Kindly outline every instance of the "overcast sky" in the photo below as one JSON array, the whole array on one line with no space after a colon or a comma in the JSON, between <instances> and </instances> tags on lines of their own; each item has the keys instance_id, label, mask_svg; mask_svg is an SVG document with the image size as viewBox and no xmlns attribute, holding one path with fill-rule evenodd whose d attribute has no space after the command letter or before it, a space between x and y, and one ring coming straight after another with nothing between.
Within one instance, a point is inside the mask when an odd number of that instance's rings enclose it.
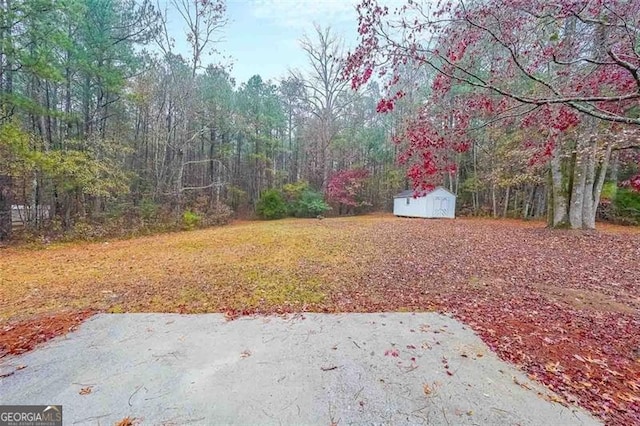
<instances>
[{"instance_id":1,"label":"overcast sky","mask_svg":"<svg viewBox=\"0 0 640 426\"><path fill-rule=\"evenodd\" d=\"M324 27L330 25L336 34L343 36L347 47L354 47L357 37L357 15L355 9L356 1L350 0L227 0L227 13L229 21L223 35L225 41L218 46L222 53L232 58L233 64L232 74L239 83L246 82L252 75L259 74L265 79L277 79L286 75L289 68L304 68L306 64L305 55L297 43L304 33L313 34L313 22L317 23ZM180 16L169 9L170 30L176 41L176 49L183 53L189 53ZM215 57L206 62L220 61Z\"/></svg>"}]
</instances>

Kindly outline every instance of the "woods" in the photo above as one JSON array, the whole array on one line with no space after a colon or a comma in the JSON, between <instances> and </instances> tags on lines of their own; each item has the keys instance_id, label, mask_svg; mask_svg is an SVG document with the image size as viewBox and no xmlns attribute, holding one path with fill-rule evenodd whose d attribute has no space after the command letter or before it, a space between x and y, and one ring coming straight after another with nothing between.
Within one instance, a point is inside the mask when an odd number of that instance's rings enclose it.
<instances>
[{"instance_id":1,"label":"woods","mask_svg":"<svg viewBox=\"0 0 640 426\"><path fill-rule=\"evenodd\" d=\"M254 77L239 83L223 58L221 41L229 19L224 1L172 0L163 7L149 0L71 0L63 2L40 0L3 0L0 14L0 239L11 234L11 206L22 206L18 212L28 232L103 235L184 227L187 213L196 215L198 224L224 223L231 216L252 216L263 192L297 183L323 195L332 208L331 215L390 209L392 195L403 189L443 185L458 195L458 210L463 214L547 219L551 227L594 228L596 218L634 224L640 220L638 127L640 123L639 36L640 6L635 2L484 2L431 4L411 1L395 12L373 0L365 0L357 7L359 43L350 53L345 41L329 27L309 27L299 41L308 63L277 80L262 79L258 63ZM362 176L356 194L331 185L350 176ZM182 22L187 49L179 49L170 28L172 20Z\"/></svg>"},{"instance_id":2,"label":"woods","mask_svg":"<svg viewBox=\"0 0 640 426\"><path fill-rule=\"evenodd\" d=\"M395 12L373 0L365 0L358 6L360 44L349 56L346 74L356 89L376 77L386 80L386 95L377 106L380 112L392 111L409 90L430 86L425 105L419 106L405 126L399 141L406 145L400 160L410 167L409 174L416 187L427 187L444 174L457 192L461 183L470 193L475 210L481 204L490 204L494 216L498 215L496 198L502 199L503 215L514 210L526 218L531 209L547 212L552 227L594 228L604 184L609 180L613 187L637 174L637 162L640 86L639 72L640 58L640 4L628 1L522 1L440 2L436 4L410 1ZM419 70L422 77L414 78L406 69ZM615 166L609 169L613 154Z\"/></svg>"},{"instance_id":3,"label":"woods","mask_svg":"<svg viewBox=\"0 0 640 426\"><path fill-rule=\"evenodd\" d=\"M25 223L34 231L56 227L67 233L80 225L116 223L119 228L136 228L154 220L181 223L184 211L196 211L200 216L239 214L251 214L263 191L299 181L308 181L314 190L323 192L333 171L364 167L376 177L369 189L379 208L384 208L387 173L397 177L393 147L387 140L394 119L376 117L373 108L378 93L354 94L341 78L342 41L327 28L311 28L301 46L308 56L309 70L294 70L281 81L264 80L257 74L245 82L237 83L225 63L203 63L203 57L217 49L226 24L225 3L175 0L163 11L151 2L82 0L59 3L43 1L4 1L2 7L2 127L1 134L3 193L11 194L14 201L3 203L5 213L11 204L24 206ZM168 27L168 14L185 22L190 52L177 52ZM3 228L10 228L6 213Z\"/></svg>"}]
</instances>

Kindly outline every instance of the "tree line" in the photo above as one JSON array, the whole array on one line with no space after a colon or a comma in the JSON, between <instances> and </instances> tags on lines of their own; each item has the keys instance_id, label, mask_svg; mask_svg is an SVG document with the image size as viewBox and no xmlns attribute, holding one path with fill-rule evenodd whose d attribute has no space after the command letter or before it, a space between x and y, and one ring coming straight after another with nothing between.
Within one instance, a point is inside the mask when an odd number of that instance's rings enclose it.
<instances>
[{"instance_id":1,"label":"tree line","mask_svg":"<svg viewBox=\"0 0 640 426\"><path fill-rule=\"evenodd\" d=\"M638 165L639 9L637 2L555 2L446 2L437 8L429 2L410 2L395 14L373 0L364 0L358 7L360 44L350 54L330 28L313 27L299 42L309 64L274 82L257 75L238 83L225 63L212 63L228 18L224 0L171 0L166 10L149 0L0 0L0 239L11 234L11 205L20 205L27 232L102 232L224 222L231 215L253 215L263 196L282 198L298 211L303 195L321 211L317 193L339 214L388 209L394 193L406 188L422 189L442 185L458 195L459 213L519 217L547 217L551 225L593 228L597 216L635 222L640 216ZM179 19L186 29L187 51L177 51L168 18Z\"/></svg>"},{"instance_id":2,"label":"tree line","mask_svg":"<svg viewBox=\"0 0 640 426\"><path fill-rule=\"evenodd\" d=\"M71 0L60 2L41 0L2 0L0 36L0 183L3 195L2 234L8 236L10 229L10 204L22 205L27 227L33 230L55 228L64 232L77 227L114 220L119 228L154 217L181 218L185 210L206 216L229 213L229 208L240 214L251 214L265 189L306 181L311 189L323 193L334 171L357 169L367 171L367 194L359 194L357 203L383 209L391 193L402 185L402 175L394 162L395 148L388 140L398 118L377 116L374 105L382 94L375 83L359 94L352 91L341 75L344 54L342 41L327 28L313 27L300 43L309 61L307 70L293 70L279 81L264 80L258 72L246 82L237 83L226 64L203 62L220 47L218 41L227 21L225 1L172 0L170 10L160 10L149 0ZM188 52L177 52L168 27L168 15L181 20L187 30Z\"/></svg>"}]
</instances>

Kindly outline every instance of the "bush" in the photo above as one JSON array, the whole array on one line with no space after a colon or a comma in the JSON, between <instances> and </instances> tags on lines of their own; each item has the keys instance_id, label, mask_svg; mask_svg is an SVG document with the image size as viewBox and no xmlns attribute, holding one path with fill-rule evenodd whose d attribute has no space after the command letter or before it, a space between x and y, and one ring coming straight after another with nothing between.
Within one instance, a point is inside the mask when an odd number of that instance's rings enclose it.
<instances>
[{"instance_id":1,"label":"bush","mask_svg":"<svg viewBox=\"0 0 640 426\"><path fill-rule=\"evenodd\" d=\"M603 187L601 193L601 200L613 200L615 197L617 193L617 184L614 182L608 182L603 185Z\"/></svg>"},{"instance_id":2,"label":"bush","mask_svg":"<svg viewBox=\"0 0 640 426\"><path fill-rule=\"evenodd\" d=\"M294 202L290 208L294 216L299 217L315 217L331 209L331 208L324 200L322 194L311 190L305 190L300 196L300 198Z\"/></svg>"},{"instance_id":3,"label":"bush","mask_svg":"<svg viewBox=\"0 0 640 426\"><path fill-rule=\"evenodd\" d=\"M293 207L296 202L302 197L303 193L310 190L308 182L303 180L293 183L283 185L283 191L286 201L289 205Z\"/></svg>"},{"instance_id":4,"label":"bush","mask_svg":"<svg viewBox=\"0 0 640 426\"><path fill-rule=\"evenodd\" d=\"M259 200L256 207L256 211L259 216L264 219L277 219L285 217L287 214L287 206L281 192L275 189L273 189L264 191Z\"/></svg>"},{"instance_id":5,"label":"bush","mask_svg":"<svg viewBox=\"0 0 640 426\"><path fill-rule=\"evenodd\" d=\"M625 224L636 224L640 223L640 192L629 189L622 188L618 188L615 196L614 203L613 202L616 219L618 221Z\"/></svg>"},{"instance_id":6,"label":"bush","mask_svg":"<svg viewBox=\"0 0 640 426\"><path fill-rule=\"evenodd\" d=\"M151 222L157 220L159 209L160 211L160 206L151 200L144 198L140 204L140 218L145 222Z\"/></svg>"},{"instance_id":7,"label":"bush","mask_svg":"<svg viewBox=\"0 0 640 426\"><path fill-rule=\"evenodd\" d=\"M199 224L201 220L201 218L198 214L193 212L190 210L186 210L183 214L183 225L185 229L190 230L195 229Z\"/></svg>"},{"instance_id":8,"label":"bush","mask_svg":"<svg viewBox=\"0 0 640 426\"><path fill-rule=\"evenodd\" d=\"M296 217L315 217L331 209L329 205L326 203L322 194L310 188L308 182L303 180L293 183L284 185L283 191L289 214Z\"/></svg>"}]
</instances>

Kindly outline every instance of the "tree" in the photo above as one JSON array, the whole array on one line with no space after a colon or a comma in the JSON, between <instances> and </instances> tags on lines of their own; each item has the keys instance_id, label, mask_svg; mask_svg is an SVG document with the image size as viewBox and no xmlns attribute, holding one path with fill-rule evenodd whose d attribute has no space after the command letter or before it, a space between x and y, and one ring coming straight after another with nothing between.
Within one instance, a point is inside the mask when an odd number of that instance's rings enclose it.
<instances>
[{"instance_id":1,"label":"tree","mask_svg":"<svg viewBox=\"0 0 640 426\"><path fill-rule=\"evenodd\" d=\"M447 2L431 10L426 2L410 1L393 15L374 0L365 0L358 6L360 43L348 57L345 73L356 90L375 74L384 79L387 94L378 105L379 112L390 112L405 93L394 89L404 77L407 67L431 69L435 74L431 85L436 99L440 99L456 87L466 88L470 93L471 109L450 108L448 121L431 119L423 107L407 130L415 129L424 136L409 137L410 154L425 157L423 162L411 168L413 183L418 186L448 166L437 161L434 149L467 140L474 128L505 120L518 120L521 126L541 131L546 139L539 144L547 156L552 177L552 205L551 226L595 227L595 215L611 152L616 147L599 137L602 131L615 132L618 126L640 125L638 102L640 98L639 54L640 6L637 2L510 1L496 0L475 3ZM576 155L567 162L566 151L575 150ZM571 188L563 183L571 180Z\"/></svg>"},{"instance_id":2,"label":"tree","mask_svg":"<svg viewBox=\"0 0 640 426\"><path fill-rule=\"evenodd\" d=\"M363 197L365 183L369 175L369 171L362 169L353 169L349 170L344 170L336 172L331 176L327 185L326 195L329 202L338 206L338 214L348 213L349 211L353 212L356 207L366 206L368 204Z\"/></svg>"},{"instance_id":3,"label":"tree","mask_svg":"<svg viewBox=\"0 0 640 426\"><path fill-rule=\"evenodd\" d=\"M224 27L228 21L226 17L226 4L224 0L171 0L173 7L181 16L184 22L187 26L187 33L186 37L191 49L191 62L192 76L195 76L196 72L201 65L203 54L208 53L207 49L214 53L216 51L212 46L221 40L214 38Z\"/></svg>"},{"instance_id":4,"label":"tree","mask_svg":"<svg viewBox=\"0 0 640 426\"><path fill-rule=\"evenodd\" d=\"M283 161L283 168L289 168L289 173L288 177L290 183L298 180L300 171L300 147L298 143L294 144L295 134L301 123L300 117L304 107L305 91L304 82L294 75L281 80L279 90L284 104L283 108L286 115L287 125L287 143L288 141L287 154Z\"/></svg>"},{"instance_id":5,"label":"tree","mask_svg":"<svg viewBox=\"0 0 640 426\"><path fill-rule=\"evenodd\" d=\"M279 137L282 133L285 119L276 86L269 81L265 82L258 74L249 79L247 83L242 85L238 94L238 103L244 117L246 126L243 130L247 139L253 148L251 152L252 174L250 195L252 200L257 200L259 195L265 188L272 187L276 178L275 163L277 152L281 151L281 146Z\"/></svg>"},{"instance_id":6,"label":"tree","mask_svg":"<svg viewBox=\"0 0 640 426\"><path fill-rule=\"evenodd\" d=\"M342 41L333 35L330 28L323 29L315 25L315 41L306 35L300 43L307 56L311 71L305 78L299 72L296 79L302 83L306 91L306 101L313 117L314 133L314 144L308 148L307 157L310 168L310 183L317 188L325 188L330 170L330 148L332 143L340 130L340 120L345 112L345 109L352 99L346 95L347 81L341 78L343 62L343 50Z\"/></svg>"},{"instance_id":7,"label":"tree","mask_svg":"<svg viewBox=\"0 0 640 426\"><path fill-rule=\"evenodd\" d=\"M371 175L370 185L357 193L358 202L380 202L402 185L392 161L396 150L387 137L397 131L402 115L383 117L374 113L379 89L374 83L366 93L350 92L340 73L344 62L341 41L328 30L319 28L301 44L309 60L309 70L294 73L277 84L257 76L237 85L228 66L214 62L227 18L224 0L175 0L157 3L152 0L0 0L0 191L3 195L0 216L3 239L9 232L11 203L23 205L29 232L70 231L95 225L97 231L146 225L149 218L180 224L185 211L196 212L208 224L207 214L227 202L242 213L251 213L263 191L301 180L314 183L296 201L293 213L306 217L327 208L321 196L333 171L362 168ZM168 24L169 11L174 12L185 29L186 49L178 50ZM158 4L166 4L165 10L155 10Z\"/></svg>"}]
</instances>

